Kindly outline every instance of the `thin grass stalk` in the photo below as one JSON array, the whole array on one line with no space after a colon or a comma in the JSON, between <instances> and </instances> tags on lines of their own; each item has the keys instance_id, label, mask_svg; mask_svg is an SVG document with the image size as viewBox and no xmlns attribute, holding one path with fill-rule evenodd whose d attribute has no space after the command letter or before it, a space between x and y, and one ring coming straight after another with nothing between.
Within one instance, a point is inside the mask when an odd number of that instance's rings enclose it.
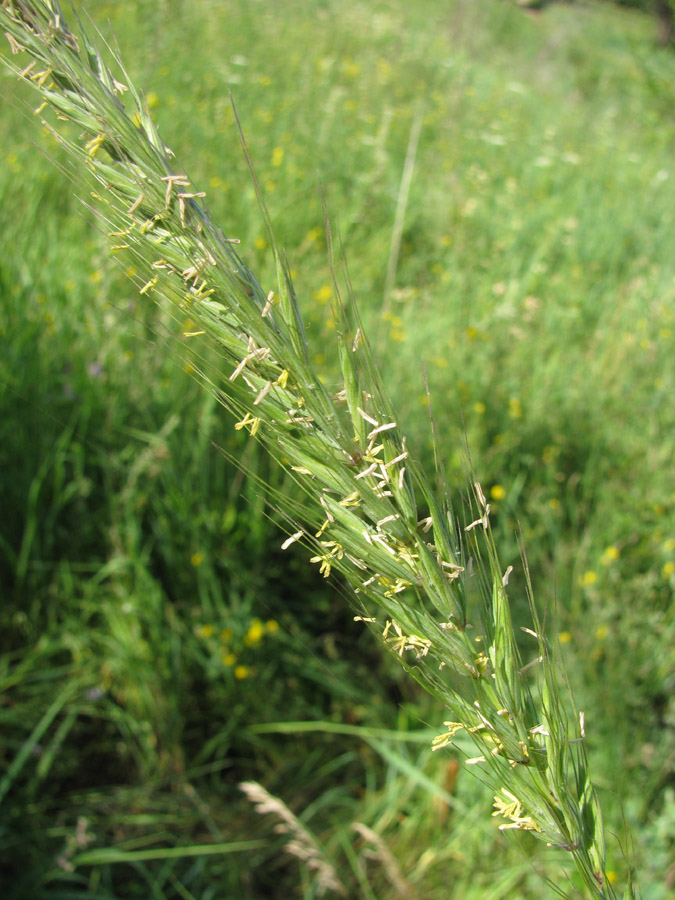
<instances>
[{"instance_id":1,"label":"thin grass stalk","mask_svg":"<svg viewBox=\"0 0 675 900\"><path fill-rule=\"evenodd\" d=\"M386 272L381 313L383 318L389 314L391 306L391 294L394 287L404 227L405 217L414 170L418 144L423 120L422 108L417 111L412 124L398 193L388 261Z\"/></svg>"},{"instance_id":2,"label":"thin grass stalk","mask_svg":"<svg viewBox=\"0 0 675 900\"><path fill-rule=\"evenodd\" d=\"M434 740L435 750L451 744L456 733L465 732L477 748L470 762L495 792L494 813L504 830L525 831L571 855L588 897L611 899L617 896L605 873L605 847L601 811L588 771L583 716L569 719L561 669L543 632L530 591L533 627L527 631L533 647L524 665L512 626L507 588L510 574L501 568L490 528L490 507L477 480L470 485L471 522L455 516L447 493L438 495L412 456L380 377L348 290L346 300L336 271L334 313L343 386L330 393L310 365L307 343L289 268L276 240L257 181L252 173L276 262L277 279L273 289L264 289L236 249L237 241L227 237L208 214L204 194L176 164L173 153L163 143L141 94L132 86L119 55L113 54L117 77L80 25L77 35L68 28L56 0L3 0L0 16L13 55L3 61L38 93L37 117L65 149L73 177L85 169L98 185L89 204L110 236L112 252L133 263L138 294L147 303L157 303L178 322L188 317L197 324L186 340L208 336L219 348L218 366L198 347L192 356L198 376L236 418L235 429L248 431L293 475L303 499L285 507L288 536L282 547L301 541L326 579L336 571L349 587L357 617L369 626L445 711L445 731ZM327 219L327 238L333 256L332 235ZM630 883L624 897L636 896Z\"/></svg>"}]
</instances>

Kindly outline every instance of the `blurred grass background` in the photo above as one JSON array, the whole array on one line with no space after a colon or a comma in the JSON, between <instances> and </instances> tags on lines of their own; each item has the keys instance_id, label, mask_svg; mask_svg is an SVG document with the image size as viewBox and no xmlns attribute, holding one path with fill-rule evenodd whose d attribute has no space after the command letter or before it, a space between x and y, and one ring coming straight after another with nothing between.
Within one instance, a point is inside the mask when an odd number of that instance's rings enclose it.
<instances>
[{"instance_id":1,"label":"blurred grass background","mask_svg":"<svg viewBox=\"0 0 675 900\"><path fill-rule=\"evenodd\" d=\"M502 563L518 562L516 527L522 531L539 605L557 618L575 700L586 713L589 753L611 833L630 825L644 900L675 897L675 724L672 596L675 588L675 182L675 56L654 43L654 22L642 13L605 4L553 5L534 17L501 0L356 2L141 0L129 5L90 0L85 7L107 38L112 32L170 147L206 194L210 209L267 283L272 263L227 95L231 89L281 243L288 249L316 367L336 380L320 185L344 242L359 308L376 345L384 377L419 458L433 466L424 367L451 488L462 485L461 447L466 430L474 469L491 496ZM538 898L566 863L528 840L509 841L490 820L492 797L450 754L432 756L428 744L444 718L353 621L343 596L311 570L301 552L283 551L263 489L232 466L219 447L281 491L291 488L190 377L190 365L159 338L158 312L142 307L83 207L89 186L73 187L38 150L59 162L59 150L23 112L24 88L3 74L0 113L0 511L0 760L0 887L11 900L315 897L318 886L236 787L255 778L286 802L316 836L353 898ZM382 835L406 882L399 885L352 823L363 822ZM619 883L627 866L616 840L608 852ZM407 156L410 191L401 190Z\"/></svg>"}]
</instances>

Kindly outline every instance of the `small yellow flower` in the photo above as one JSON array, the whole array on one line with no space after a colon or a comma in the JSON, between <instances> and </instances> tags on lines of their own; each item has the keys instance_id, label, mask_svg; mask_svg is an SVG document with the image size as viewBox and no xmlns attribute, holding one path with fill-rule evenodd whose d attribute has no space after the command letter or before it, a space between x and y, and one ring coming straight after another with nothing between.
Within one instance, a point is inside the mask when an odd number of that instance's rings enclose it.
<instances>
[{"instance_id":1,"label":"small yellow flower","mask_svg":"<svg viewBox=\"0 0 675 900\"><path fill-rule=\"evenodd\" d=\"M96 270L90 273L89 279L92 284L96 284L100 282L103 276L101 270Z\"/></svg>"},{"instance_id":2,"label":"small yellow flower","mask_svg":"<svg viewBox=\"0 0 675 900\"><path fill-rule=\"evenodd\" d=\"M160 106L161 102L160 97L153 91L149 91L146 97L146 102L149 109L152 110Z\"/></svg>"},{"instance_id":3,"label":"small yellow flower","mask_svg":"<svg viewBox=\"0 0 675 900\"><path fill-rule=\"evenodd\" d=\"M343 59L343 70L346 76L350 78L356 77L361 71L361 67L359 63L349 58Z\"/></svg>"},{"instance_id":4,"label":"small yellow flower","mask_svg":"<svg viewBox=\"0 0 675 900\"><path fill-rule=\"evenodd\" d=\"M223 628L221 632L219 637L220 641L224 643L232 639L233 635L232 629L228 628Z\"/></svg>"},{"instance_id":5,"label":"small yellow flower","mask_svg":"<svg viewBox=\"0 0 675 900\"><path fill-rule=\"evenodd\" d=\"M566 644L572 642L572 635L567 631L563 631L559 633L559 639L561 644Z\"/></svg>"},{"instance_id":6,"label":"small yellow flower","mask_svg":"<svg viewBox=\"0 0 675 900\"><path fill-rule=\"evenodd\" d=\"M272 155L272 166L276 167L280 167L283 163L284 155L284 148L278 146L274 148Z\"/></svg>"},{"instance_id":7,"label":"small yellow flower","mask_svg":"<svg viewBox=\"0 0 675 900\"><path fill-rule=\"evenodd\" d=\"M521 418L523 414L521 402L518 397L511 397L509 400L509 413L510 417L516 419Z\"/></svg>"},{"instance_id":8,"label":"small yellow flower","mask_svg":"<svg viewBox=\"0 0 675 900\"><path fill-rule=\"evenodd\" d=\"M675 574L675 564L672 560L665 563L662 569L662 576L667 579Z\"/></svg>"},{"instance_id":9,"label":"small yellow flower","mask_svg":"<svg viewBox=\"0 0 675 900\"><path fill-rule=\"evenodd\" d=\"M318 241L322 234L322 229L319 227L314 227L308 231L305 237L305 241L312 243Z\"/></svg>"},{"instance_id":10,"label":"small yellow flower","mask_svg":"<svg viewBox=\"0 0 675 900\"><path fill-rule=\"evenodd\" d=\"M600 641L604 641L607 637L608 633L608 629L606 625L600 625L596 630L595 634L596 638Z\"/></svg>"},{"instance_id":11,"label":"small yellow flower","mask_svg":"<svg viewBox=\"0 0 675 900\"><path fill-rule=\"evenodd\" d=\"M195 567L199 567L203 562L205 558L204 554L200 552L194 552L191 557L191 564Z\"/></svg>"},{"instance_id":12,"label":"small yellow flower","mask_svg":"<svg viewBox=\"0 0 675 900\"><path fill-rule=\"evenodd\" d=\"M234 674L235 678L239 680L243 680L247 678L252 673L249 667L245 665L237 665L234 669Z\"/></svg>"},{"instance_id":13,"label":"small yellow flower","mask_svg":"<svg viewBox=\"0 0 675 900\"><path fill-rule=\"evenodd\" d=\"M498 501L503 499L506 495L506 491L504 487L496 483L491 489L491 495L492 499Z\"/></svg>"},{"instance_id":14,"label":"small yellow flower","mask_svg":"<svg viewBox=\"0 0 675 900\"><path fill-rule=\"evenodd\" d=\"M332 297L333 293L331 286L327 284L323 284L318 290L314 292L313 296L316 301L323 304L329 301Z\"/></svg>"},{"instance_id":15,"label":"small yellow flower","mask_svg":"<svg viewBox=\"0 0 675 900\"><path fill-rule=\"evenodd\" d=\"M256 618L252 620L247 633L244 638L244 644L248 646L255 646L260 643L264 634L264 628L263 623L258 619Z\"/></svg>"},{"instance_id":16,"label":"small yellow flower","mask_svg":"<svg viewBox=\"0 0 675 900\"><path fill-rule=\"evenodd\" d=\"M223 664L228 667L234 666L237 660L237 656L233 653L229 652L231 653L224 654L221 660Z\"/></svg>"},{"instance_id":17,"label":"small yellow flower","mask_svg":"<svg viewBox=\"0 0 675 900\"><path fill-rule=\"evenodd\" d=\"M612 562L616 560L620 557L620 551L615 545L610 545L603 552L601 560L603 565L608 565Z\"/></svg>"},{"instance_id":18,"label":"small yellow flower","mask_svg":"<svg viewBox=\"0 0 675 900\"><path fill-rule=\"evenodd\" d=\"M272 619L273 620L269 620L265 623L265 627L268 633L273 634L278 633L279 629L279 625L277 621Z\"/></svg>"},{"instance_id":19,"label":"small yellow flower","mask_svg":"<svg viewBox=\"0 0 675 900\"><path fill-rule=\"evenodd\" d=\"M587 570L580 579L580 583L585 586L593 585L597 582L598 578L597 573L591 570Z\"/></svg>"},{"instance_id":20,"label":"small yellow flower","mask_svg":"<svg viewBox=\"0 0 675 900\"><path fill-rule=\"evenodd\" d=\"M213 635L215 630L213 625L209 624L204 624L197 629L198 634L203 638L208 638Z\"/></svg>"},{"instance_id":21,"label":"small yellow flower","mask_svg":"<svg viewBox=\"0 0 675 900\"><path fill-rule=\"evenodd\" d=\"M259 236L254 241L254 245L257 250L262 251L267 247L267 243L265 239Z\"/></svg>"},{"instance_id":22,"label":"small yellow flower","mask_svg":"<svg viewBox=\"0 0 675 900\"><path fill-rule=\"evenodd\" d=\"M548 502L549 507L553 510L558 510L560 507L560 501L556 498L551 498Z\"/></svg>"},{"instance_id":23,"label":"small yellow flower","mask_svg":"<svg viewBox=\"0 0 675 900\"><path fill-rule=\"evenodd\" d=\"M481 401L479 401L474 404L474 410L476 414L481 415L485 414L486 410L486 404Z\"/></svg>"}]
</instances>

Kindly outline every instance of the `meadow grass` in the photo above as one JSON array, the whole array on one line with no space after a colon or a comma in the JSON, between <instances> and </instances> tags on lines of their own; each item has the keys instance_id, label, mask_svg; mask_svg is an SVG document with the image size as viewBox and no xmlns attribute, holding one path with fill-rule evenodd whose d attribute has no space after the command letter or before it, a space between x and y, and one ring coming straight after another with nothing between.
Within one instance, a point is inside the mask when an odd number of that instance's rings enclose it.
<instances>
[{"instance_id":1,"label":"meadow grass","mask_svg":"<svg viewBox=\"0 0 675 900\"><path fill-rule=\"evenodd\" d=\"M383 377L418 447L428 436L427 399L418 359L424 354L435 418L452 478L458 475L463 413L476 472L491 495L496 536L504 563L517 559L512 523L519 518L538 590L556 580L563 645L577 699L593 725L587 737L610 791L621 784L627 818L634 824L643 896L668 896L667 760L672 744L668 646L673 568L671 448L672 328L672 122L667 116L672 59L652 48L646 22L603 9L557 10L533 23L501 5L457 4L442 25L438 12L356 8L343 20L327 5L318 31L301 3L278 16L229 10L228 27L240 44L225 60L214 34L223 11L205 7L176 24L170 4L145 5L146 28L107 11L140 83L167 140L189 164L194 183L209 185L209 206L249 246L263 284L271 278L269 252L237 145L222 82L231 81L273 219L281 224L318 365L337 383L337 360L331 358L331 288L316 181L319 171L340 224L363 317L375 333L380 326L396 202L421 92L426 100L384 333ZM88 817L99 844L177 846L191 833L232 842L237 778L255 776L305 816L365 895L395 891L378 866L354 853L347 823L360 819L378 825L419 896L540 896L529 862L483 827L490 796L475 793L464 774L430 804L454 769L374 731L397 720L374 679L357 678L376 665L427 723L434 715L336 609L336 599L308 581L301 553L290 564L274 553L260 485L279 478L250 447L246 464L261 480L242 483L211 449L211 440L237 456L244 447L219 420L216 407L154 349L165 321L136 303L58 178L21 142L8 155L3 189L4 229L14 257L3 265L6 394L7 519L2 535L10 594L6 673L14 735L5 751L12 760L7 854L20 847L51 892L66 875L56 861L77 835L77 814ZM264 874L252 875L251 852L282 865L267 851L249 851L240 863L152 863L152 855L76 871L71 890L138 896L219 890L260 895ZM343 756L320 728L306 744L270 740L281 708L288 718L361 722L366 754L342 735ZM312 45L313 52L272 56L273 35L281 46ZM104 787L74 777L79 767L105 771ZM209 788L206 807L189 794L194 782ZM621 872L620 850L610 847L610 865ZM190 71L170 64L181 48ZM12 116L12 139L29 126ZM195 45L212 51L196 61L188 51ZM318 135L310 110L324 110ZM252 814L246 835L260 834ZM304 765L293 772L298 745Z\"/></svg>"}]
</instances>

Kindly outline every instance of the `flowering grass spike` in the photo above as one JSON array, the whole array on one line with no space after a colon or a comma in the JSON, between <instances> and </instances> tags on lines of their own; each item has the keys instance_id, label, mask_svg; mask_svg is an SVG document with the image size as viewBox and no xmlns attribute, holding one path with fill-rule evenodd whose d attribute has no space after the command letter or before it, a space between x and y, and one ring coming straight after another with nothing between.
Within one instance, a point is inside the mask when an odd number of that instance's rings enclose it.
<instances>
[{"instance_id":1,"label":"flowering grass spike","mask_svg":"<svg viewBox=\"0 0 675 900\"><path fill-rule=\"evenodd\" d=\"M467 522L454 515L448 497L438 496L415 461L381 381L358 317L342 294L337 276L330 291L343 382L339 390L330 392L310 365L305 333L289 270L270 224L257 181L253 177L277 270L277 283L264 289L236 249L238 240L226 237L207 212L205 192L192 182L163 143L141 94L132 85L118 57L114 75L85 31L71 32L55 0L3 0L0 16L12 54L5 61L39 96L36 115L66 150L74 172L86 169L97 184L90 204L110 235L111 252L121 255L143 301L158 304L180 324L190 319L187 341L207 336L218 346L219 363L197 348L190 359L195 373L235 417L235 429L246 430L292 473L302 499L283 502L289 536L281 546L302 542L324 578L337 572L351 589L357 618L370 627L439 703L439 720L448 719L433 748L442 749L462 730L474 742L477 755L470 760L494 788L494 815L504 820L501 829L525 831L570 854L589 897L616 897L606 875L602 819L585 754L583 720L570 724L561 693L560 676L532 602L531 657L523 664L512 625L507 592L509 573L500 566L490 528L490 506L478 481L470 485ZM248 678L250 669L239 663L234 677ZM519 399L511 398L511 416L521 415ZM495 501L505 496L498 484L489 492ZM326 228L329 253L334 254L330 226Z\"/></svg>"}]
</instances>

